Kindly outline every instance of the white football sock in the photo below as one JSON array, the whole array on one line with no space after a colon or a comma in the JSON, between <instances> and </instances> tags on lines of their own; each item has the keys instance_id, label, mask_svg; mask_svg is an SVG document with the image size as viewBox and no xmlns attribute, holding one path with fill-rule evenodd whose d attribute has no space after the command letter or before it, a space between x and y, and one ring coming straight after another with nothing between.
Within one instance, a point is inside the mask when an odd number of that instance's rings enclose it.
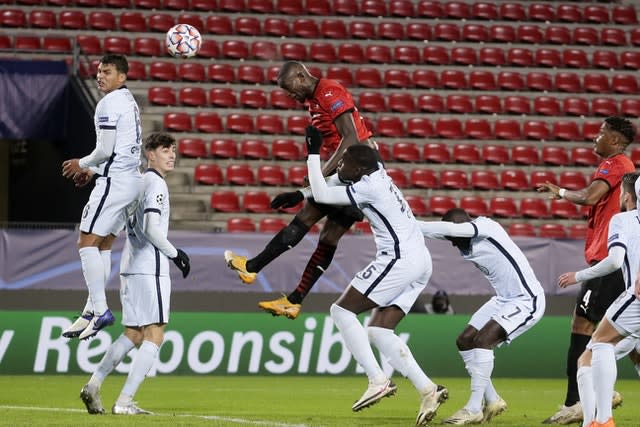
<instances>
[{"instance_id":1,"label":"white football sock","mask_svg":"<svg viewBox=\"0 0 640 427\"><path fill-rule=\"evenodd\" d=\"M577 382L583 414L583 420L582 427L587 427L591 424L595 417L596 408L594 384L593 383L592 370L591 366L582 366L578 368L577 375Z\"/></svg>"},{"instance_id":2,"label":"white football sock","mask_svg":"<svg viewBox=\"0 0 640 427\"><path fill-rule=\"evenodd\" d=\"M92 305L90 296L88 294L87 299L85 305L85 306L82 311L82 314L89 313L93 313L93 305Z\"/></svg>"},{"instance_id":3,"label":"white football sock","mask_svg":"<svg viewBox=\"0 0 640 427\"><path fill-rule=\"evenodd\" d=\"M117 403L120 404L125 404L131 401L137 390L154 363L159 350L158 346L152 342L144 340L138 350L132 364L126 381L124 385L120 396Z\"/></svg>"},{"instance_id":4,"label":"white football sock","mask_svg":"<svg viewBox=\"0 0 640 427\"><path fill-rule=\"evenodd\" d=\"M387 357L390 365L404 376L408 378L419 392L424 393L431 391L436 386L429 378L416 362L414 357L405 342L390 329L378 327L368 327L367 330L370 341L383 355Z\"/></svg>"},{"instance_id":5,"label":"white football sock","mask_svg":"<svg viewBox=\"0 0 640 427\"><path fill-rule=\"evenodd\" d=\"M593 386L595 391L596 403L596 415L595 420L600 423L605 423L608 419L612 417L612 409L611 405L617 373L617 367L615 358L614 345L607 343L592 343L591 347L593 355L591 364L592 368Z\"/></svg>"},{"instance_id":6,"label":"white football sock","mask_svg":"<svg viewBox=\"0 0 640 427\"><path fill-rule=\"evenodd\" d=\"M475 414L482 411L482 402L487 385L489 382L493 368L494 360L493 350L477 348L473 350L474 354L474 358L470 364L468 370L471 376L471 395L465 407L466 409Z\"/></svg>"},{"instance_id":7,"label":"white football sock","mask_svg":"<svg viewBox=\"0 0 640 427\"><path fill-rule=\"evenodd\" d=\"M101 256L97 247L85 247L79 249L83 273L88 289L95 315L102 315L107 309L104 274L104 265Z\"/></svg>"},{"instance_id":8,"label":"white football sock","mask_svg":"<svg viewBox=\"0 0 640 427\"><path fill-rule=\"evenodd\" d=\"M105 285L110 276L112 267L111 258L111 250L101 250L100 253L103 264L104 277L105 283Z\"/></svg>"},{"instance_id":9,"label":"white football sock","mask_svg":"<svg viewBox=\"0 0 640 427\"><path fill-rule=\"evenodd\" d=\"M93 385L99 388L105 379L134 347L134 343L129 338L124 335L120 335L110 346L101 361L98 367L89 380L89 384Z\"/></svg>"},{"instance_id":10,"label":"white football sock","mask_svg":"<svg viewBox=\"0 0 640 427\"><path fill-rule=\"evenodd\" d=\"M484 393L484 399L486 403L491 403L497 401L500 397L494 387L490 378ZM468 364L473 360L474 356L474 349L470 350L459 350L459 353L468 371Z\"/></svg>"},{"instance_id":11,"label":"white football sock","mask_svg":"<svg viewBox=\"0 0 640 427\"><path fill-rule=\"evenodd\" d=\"M351 353L356 361L360 364L365 371L368 377L370 382L379 383L388 380L375 357L368 339L367 333L355 314L333 303L330 309L331 316L337 328L340 332L347 348Z\"/></svg>"}]
</instances>

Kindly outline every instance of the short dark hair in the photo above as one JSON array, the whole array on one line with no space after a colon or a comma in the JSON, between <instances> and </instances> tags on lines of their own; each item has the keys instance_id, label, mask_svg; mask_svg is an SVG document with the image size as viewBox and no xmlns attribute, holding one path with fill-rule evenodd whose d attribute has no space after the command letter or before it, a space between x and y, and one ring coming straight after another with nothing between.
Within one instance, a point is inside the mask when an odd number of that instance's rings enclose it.
<instances>
[{"instance_id":1,"label":"short dark hair","mask_svg":"<svg viewBox=\"0 0 640 427\"><path fill-rule=\"evenodd\" d=\"M175 138L169 134L164 132L156 132L151 134L145 139L144 144L144 151L150 151L154 150L159 147L167 148L171 146L176 144Z\"/></svg>"},{"instance_id":2,"label":"short dark hair","mask_svg":"<svg viewBox=\"0 0 640 427\"><path fill-rule=\"evenodd\" d=\"M629 173L625 173L622 178L622 187L624 191L632 195L632 200L633 198L634 203L637 202L637 196L635 192L635 184L640 174L635 172L631 172Z\"/></svg>"},{"instance_id":3,"label":"short dark hair","mask_svg":"<svg viewBox=\"0 0 640 427\"><path fill-rule=\"evenodd\" d=\"M117 71L121 73L127 74L129 69L128 65L128 61L124 55L114 54L107 54L102 57L100 61L103 64L110 64L114 65Z\"/></svg>"},{"instance_id":4,"label":"short dark hair","mask_svg":"<svg viewBox=\"0 0 640 427\"><path fill-rule=\"evenodd\" d=\"M623 135L626 140L626 145L628 145L634 141L636 132L634 127L631 121L623 117L615 116L609 116L604 121L608 126L611 130L616 131Z\"/></svg>"},{"instance_id":5,"label":"short dark hair","mask_svg":"<svg viewBox=\"0 0 640 427\"><path fill-rule=\"evenodd\" d=\"M378 169L378 155L374 149L366 144L355 144L348 147L347 151L353 159L357 165L366 169Z\"/></svg>"},{"instance_id":6,"label":"short dark hair","mask_svg":"<svg viewBox=\"0 0 640 427\"><path fill-rule=\"evenodd\" d=\"M471 219L467 212L461 208L452 208L445 213L442 219L443 221L457 223L462 223L470 221Z\"/></svg>"}]
</instances>

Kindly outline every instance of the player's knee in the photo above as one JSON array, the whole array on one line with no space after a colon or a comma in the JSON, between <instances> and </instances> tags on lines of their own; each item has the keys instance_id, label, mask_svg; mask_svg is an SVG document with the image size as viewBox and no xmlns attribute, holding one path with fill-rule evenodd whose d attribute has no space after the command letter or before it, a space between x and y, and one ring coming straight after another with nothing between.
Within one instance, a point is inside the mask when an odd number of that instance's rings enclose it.
<instances>
[{"instance_id":1,"label":"player's knee","mask_svg":"<svg viewBox=\"0 0 640 427\"><path fill-rule=\"evenodd\" d=\"M288 246L292 247L298 244L300 241L306 234L309 230L310 227L305 224L296 216L287 226L278 233L282 243Z\"/></svg>"},{"instance_id":2,"label":"player's knee","mask_svg":"<svg viewBox=\"0 0 640 427\"><path fill-rule=\"evenodd\" d=\"M586 349L580 356L578 359L578 367L582 367L591 366L592 351L590 349Z\"/></svg>"},{"instance_id":3,"label":"player's knee","mask_svg":"<svg viewBox=\"0 0 640 427\"><path fill-rule=\"evenodd\" d=\"M463 351L470 350L474 348L473 345L474 340L472 335L462 333L457 337L456 342L456 343L458 350Z\"/></svg>"},{"instance_id":4,"label":"player's knee","mask_svg":"<svg viewBox=\"0 0 640 427\"><path fill-rule=\"evenodd\" d=\"M331 221L327 221L323 227L320 233L319 240L327 244L331 245L336 246L343 235L348 231L349 227L345 227L335 222Z\"/></svg>"}]
</instances>

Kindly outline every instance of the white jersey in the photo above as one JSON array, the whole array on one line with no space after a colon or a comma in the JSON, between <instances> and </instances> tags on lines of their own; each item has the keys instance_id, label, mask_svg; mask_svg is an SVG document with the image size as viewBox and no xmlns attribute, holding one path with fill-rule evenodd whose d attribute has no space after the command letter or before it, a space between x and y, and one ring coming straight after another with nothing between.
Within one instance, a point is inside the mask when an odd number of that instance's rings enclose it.
<instances>
[{"instance_id":1,"label":"white jersey","mask_svg":"<svg viewBox=\"0 0 640 427\"><path fill-rule=\"evenodd\" d=\"M416 220L405 198L386 173L381 167L380 169L368 175L364 175L359 181L347 187L347 194L353 205L360 209L368 219L375 239L377 251L376 257L387 255L397 258L404 258L410 255L420 257L421 253L428 252Z\"/></svg>"},{"instance_id":2,"label":"white jersey","mask_svg":"<svg viewBox=\"0 0 640 427\"><path fill-rule=\"evenodd\" d=\"M142 139L141 123L138 105L130 91L124 86L105 95L97 104L94 119L97 137L103 129L111 129L116 131L116 138L114 151L110 158L96 168L96 172L103 176L108 177L120 174L139 174L140 158Z\"/></svg>"},{"instance_id":3,"label":"white jersey","mask_svg":"<svg viewBox=\"0 0 640 427\"><path fill-rule=\"evenodd\" d=\"M121 274L146 274L160 276L169 276L169 267L168 258L150 243L143 231L145 213L151 212L160 215L160 225L165 237L168 233L170 214L170 205L168 188L166 182L160 174L151 168L144 173L144 189L134 215L127 222L127 236L121 261Z\"/></svg>"},{"instance_id":4,"label":"white jersey","mask_svg":"<svg viewBox=\"0 0 640 427\"><path fill-rule=\"evenodd\" d=\"M618 213L613 216L609 224L608 235L608 247L609 249L615 246L621 246L625 251L625 256L623 264L621 268L623 273L625 284L627 290L634 288L638 270L640 263L640 217L637 210L633 210L626 212Z\"/></svg>"}]
</instances>

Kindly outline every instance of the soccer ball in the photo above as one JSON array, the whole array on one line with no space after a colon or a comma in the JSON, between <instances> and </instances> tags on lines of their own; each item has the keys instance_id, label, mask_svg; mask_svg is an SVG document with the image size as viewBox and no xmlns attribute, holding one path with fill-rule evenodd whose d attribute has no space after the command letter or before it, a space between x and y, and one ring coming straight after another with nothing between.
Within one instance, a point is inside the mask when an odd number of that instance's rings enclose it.
<instances>
[{"instance_id":1,"label":"soccer ball","mask_svg":"<svg viewBox=\"0 0 640 427\"><path fill-rule=\"evenodd\" d=\"M166 35L166 44L167 50L173 57L187 58L195 56L198 52L202 44L202 39L200 33L194 26L187 24L178 24L169 29Z\"/></svg>"}]
</instances>

